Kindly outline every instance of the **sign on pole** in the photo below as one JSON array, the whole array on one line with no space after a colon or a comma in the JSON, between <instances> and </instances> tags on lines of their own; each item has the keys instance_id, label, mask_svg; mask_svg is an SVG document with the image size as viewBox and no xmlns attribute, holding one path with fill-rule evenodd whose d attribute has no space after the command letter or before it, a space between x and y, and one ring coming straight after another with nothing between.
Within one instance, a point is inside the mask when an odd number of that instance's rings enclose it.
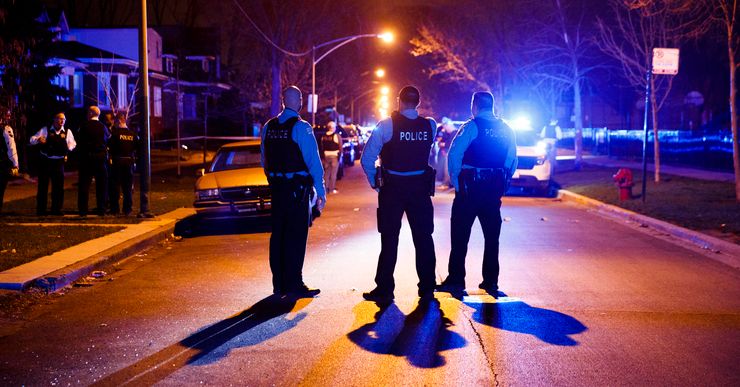
<instances>
[{"instance_id":1,"label":"sign on pole","mask_svg":"<svg viewBox=\"0 0 740 387\"><path fill-rule=\"evenodd\" d=\"M310 113L316 113L317 111L318 99L318 95L316 94L309 94L308 96L307 107L307 111Z\"/></svg>"},{"instance_id":2,"label":"sign on pole","mask_svg":"<svg viewBox=\"0 0 740 387\"><path fill-rule=\"evenodd\" d=\"M653 48L652 71L653 74L674 75L678 74L679 62L679 49L671 48Z\"/></svg>"}]
</instances>

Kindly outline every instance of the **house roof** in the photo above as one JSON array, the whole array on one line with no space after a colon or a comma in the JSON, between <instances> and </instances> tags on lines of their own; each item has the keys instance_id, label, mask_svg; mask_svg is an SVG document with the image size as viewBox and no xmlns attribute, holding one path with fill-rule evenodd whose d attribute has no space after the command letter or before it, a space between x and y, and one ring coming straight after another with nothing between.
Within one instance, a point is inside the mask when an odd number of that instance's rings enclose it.
<instances>
[{"instance_id":1,"label":"house roof","mask_svg":"<svg viewBox=\"0 0 740 387\"><path fill-rule=\"evenodd\" d=\"M75 41L59 41L53 44L50 51L50 55L60 58L77 60L86 59L113 59L134 60L99 48L94 47Z\"/></svg>"}]
</instances>

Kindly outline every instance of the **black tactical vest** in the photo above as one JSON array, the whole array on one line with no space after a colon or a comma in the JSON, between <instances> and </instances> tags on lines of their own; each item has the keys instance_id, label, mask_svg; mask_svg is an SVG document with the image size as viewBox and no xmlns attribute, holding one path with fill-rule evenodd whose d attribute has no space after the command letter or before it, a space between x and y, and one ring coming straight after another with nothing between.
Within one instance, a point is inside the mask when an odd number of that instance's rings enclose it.
<instances>
[{"instance_id":1,"label":"black tactical vest","mask_svg":"<svg viewBox=\"0 0 740 387\"><path fill-rule=\"evenodd\" d=\"M547 125L544 132L544 138L555 139L557 139L557 136L556 125Z\"/></svg>"},{"instance_id":2,"label":"black tactical vest","mask_svg":"<svg viewBox=\"0 0 740 387\"><path fill-rule=\"evenodd\" d=\"M67 139L68 132L66 128L62 128L57 134L54 127L52 127L47 129L47 135L46 142L42 146L40 152L47 157L61 157L66 156L68 152Z\"/></svg>"},{"instance_id":3,"label":"black tactical vest","mask_svg":"<svg viewBox=\"0 0 740 387\"><path fill-rule=\"evenodd\" d=\"M293 128L299 118L297 117L292 117L281 124L276 117L272 119L265 126L266 132L264 138L264 157L266 170L271 173L292 173L302 171L308 171L300 149L298 145L292 138Z\"/></svg>"},{"instance_id":4,"label":"black tactical vest","mask_svg":"<svg viewBox=\"0 0 740 387\"><path fill-rule=\"evenodd\" d=\"M478 129L477 137L473 140L464 154L463 159L463 163L477 168L505 168L506 159L513 136L513 131L501 120L497 118L490 120L475 117L474 121Z\"/></svg>"},{"instance_id":5,"label":"black tactical vest","mask_svg":"<svg viewBox=\"0 0 740 387\"><path fill-rule=\"evenodd\" d=\"M336 134L328 135L324 134L322 137L322 142L323 150L328 151L335 151L339 150L339 145L338 143L334 141L335 135L339 136L338 135L338 133L334 133Z\"/></svg>"},{"instance_id":6,"label":"black tactical vest","mask_svg":"<svg viewBox=\"0 0 740 387\"><path fill-rule=\"evenodd\" d=\"M382 162L382 166L386 169L399 172L407 172L424 170L428 166L428 162L431 146L434 140L434 132L428 119L421 117L414 119L410 119L397 112L393 112L391 117L393 124L393 134L391 140L384 144L380 154Z\"/></svg>"},{"instance_id":7,"label":"black tactical vest","mask_svg":"<svg viewBox=\"0 0 740 387\"><path fill-rule=\"evenodd\" d=\"M113 128L110 144L111 157L112 157L114 161L133 161L134 154L136 151L136 133L128 128Z\"/></svg>"},{"instance_id":8,"label":"black tactical vest","mask_svg":"<svg viewBox=\"0 0 740 387\"><path fill-rule=\"evenodd\" d=\"M103 123L97 120L88 120L81 126L79 134L76 139L77 141L77 150L85 157L100 157L105 156L106 150L106 141L105 137L107 129Z\"/></svg>"}]
</instances>

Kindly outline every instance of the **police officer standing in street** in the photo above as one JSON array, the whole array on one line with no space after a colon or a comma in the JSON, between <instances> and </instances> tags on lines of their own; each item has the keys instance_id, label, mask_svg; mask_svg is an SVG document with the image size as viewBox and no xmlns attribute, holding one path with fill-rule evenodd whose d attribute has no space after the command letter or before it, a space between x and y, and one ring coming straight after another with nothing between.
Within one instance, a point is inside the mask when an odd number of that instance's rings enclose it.
<instances>
[{"instance_id":1,"label":"police officer standing in street","mask_svg":"<svg viewBox=\"0 0 740 387\"><path fill-rule=\"evenodd\" d=\"M499 239L502 221L500 211L501 199L516 168L517 163L515 135L512 129L498 117L494 116L493 107L493 95L489 92L475 92L472 97L471 110L473 117L462 126L453 141L448 156L448 165L452 183L455 189L451 218L451 249L448 270L448 276L438 288L438 290L451 293L453 297L460 298L464 295L465 285L465 261L472 225L478 216L485 240L482 270L483 280L478 286L494 297L498 296L499 256Z\"/></svg>"},{"instance_id":2,"label":"police officer standing in street","mask_svg":"<svg viewBox=\"0 0 740 387\"><path fill-rule=\"evenodd\" d=\"M295 86L289 86L282 92L283 111L264 125L261 135L262 164L272 193L272 212L271 216L272 232L270 239L269 258L273 281L273 293L280 295L287 295L293 297L312 297L318 294L321 290L307 287L303 281L302 273L311 214L310 200L313 194L318 196L316 204L319 210L323 209L326 199L322 165L319 155L317 142L310 124L300 118L299 113L302 106L302 92Z\"/></svg>"},{"instance_id":3,"label":"police officer standing in street","mask_svg":"<svg viewBox=\"0 0 740 387\"><path fill-rule=\"evenodd\" d=\"M123 214L128 217L132 212L133 169L135 162L135 153L138 148L139 140L137 134L127 126L125 113L120 112L116 115L109 143L109 149L111 158L110 195L110 210L112 214L118 215L120 210L119 203L119 195L121 191L123 195Z\"/></svg>"},{"instance_id":4,"label":"police officer standing in street","mask_svg":"<svg viewBox=\"0 0 740 387\"><path fill-rule=\"evenodd\" d=\"M11 114L11 110L0 106L0 111L2 114L0 124L0 128L3 134L3 141L0 141L0 213L2 213L2 208L4 197L4 192L11 177L18 176L19 165L13 129L10 125Z\"/></svg>"},{"instance_id":5,"label":"police officer standing in street","mask_svg":"<svg viewBox=\"0 0 740 387\"><path fill-rule=\"evenodd\" d=\"M110 136L108 129L99 119L100 109L96 106L89 106L87 115L88 119L80 128L77 139L78 144L79 162L78 210L81 217L87 216L88 208L89 189L93 177L95 178L96 202L96 213L100 216L105 216L108 184L108 172L106 164L108 160L107 151L107 142Z\"/></svg>"},{"instance_id":6,"label":"police officer standing in street","mask_svg":"<svg viewBox=\"0 0 740 387\"><path fill-rule=\"evenodd\" d=\"M65 127L66 117L64 113L55 114L52 127L44 127L30 138L30 145L40 145L40 163L38 172L37 215L46 215L47 198L50 179L51 181L51 215L62 215L62 211L64 191L64 165L68 153L76 148L76 143L73 133Z\"/></svg>"},{"instance_id":7,"label":"police officer standing in street","mask_svg":"<svg viewBox=\"0 0 740 387\"><path fill-rule=\"evenodd\" d=\"M391 117L380 121L369 138L361 158L361 165L372 187L379 192L377 214L378 230L381 235L381 249L375 278L376 288L363 294L364 299L382 304L393 302L395 288L394 271L397 259L399 236L403 214L407 215L416 251L416 268L419 279L418 294L424 302L431 300L435 286L435 266L436 260L432 236L433 228L433 207L431 199L435 182L434 169L427 164L437 125L433 119L420 117L417 110L420 100L419 90L412 86L406 86L399 93L398 100L399 110L392 113ZM375 167L380 155L380 168Z\"/></svg>"}]
</instances>

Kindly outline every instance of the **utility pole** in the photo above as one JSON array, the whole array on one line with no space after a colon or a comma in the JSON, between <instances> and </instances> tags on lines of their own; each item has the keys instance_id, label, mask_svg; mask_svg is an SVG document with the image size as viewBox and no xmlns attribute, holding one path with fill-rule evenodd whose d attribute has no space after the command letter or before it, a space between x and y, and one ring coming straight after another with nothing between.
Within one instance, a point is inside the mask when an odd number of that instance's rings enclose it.
<instances>
[{"instance_id":1,"label":"utility pole","mask_svg":"<svg viewBox=\"0 0 740 387\"><path fill-rule=\"evenodd\" d=\"M141 22L139 28L139 76L142 82L142 92L140 96L140 110L141 114L140 135L141 140L140 173L140 210L139 217L149 218L154 216L149 212L149 194L151 182L150 136L149 105L148 55L147 32L147 0L141 0Z\"/></svg>"}]
</instances>

